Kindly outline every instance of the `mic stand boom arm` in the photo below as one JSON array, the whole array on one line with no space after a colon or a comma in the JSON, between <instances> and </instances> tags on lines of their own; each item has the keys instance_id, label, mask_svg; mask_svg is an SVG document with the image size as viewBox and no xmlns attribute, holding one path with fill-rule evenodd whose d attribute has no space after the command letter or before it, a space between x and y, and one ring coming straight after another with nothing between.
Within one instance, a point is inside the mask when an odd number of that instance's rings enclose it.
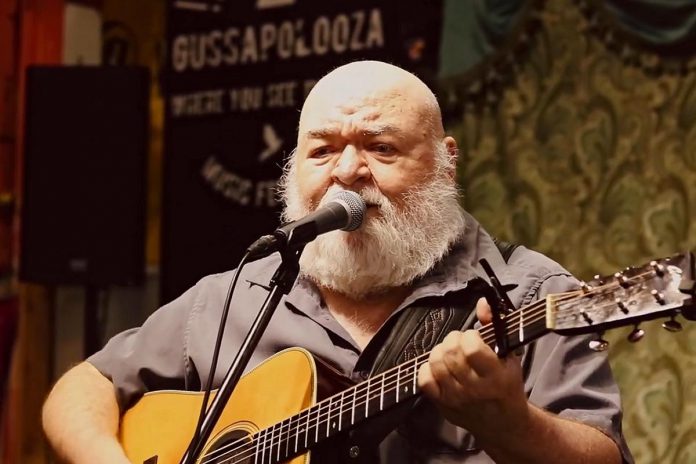
<instances>
[{"instance_id":1,"label":"mic stand boom arm","mask_svg":"<svg viewBox=\"0 0 696 464\"><path fill-rule=\"evenodd\" d=\"M242 344L205 416L200 429L180 462L184 464L194 464L201 452L231 395L239 381L250 358L257 345L282 297L290 291L299 273L299 257L304 248L304 244L297 246L287 247L281 254L282 259L281 263L270 282L270 292Z\"/></svg>"}]
</instances>

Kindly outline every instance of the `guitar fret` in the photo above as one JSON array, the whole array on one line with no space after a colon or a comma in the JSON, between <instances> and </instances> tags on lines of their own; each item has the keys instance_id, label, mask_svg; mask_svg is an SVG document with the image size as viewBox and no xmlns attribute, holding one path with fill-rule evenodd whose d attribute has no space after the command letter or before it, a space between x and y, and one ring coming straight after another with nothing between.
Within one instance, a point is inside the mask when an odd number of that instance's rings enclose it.
<instances>
[{"instance_id":1,"label":"guitar fret","mask_svg":"<svg viewBox=\"0 0 696 464\"><path fill-rule=\"evenodd\" d=\"M410 377L408 376L411 375L410 369L407 365L403 373L404 378L403 381L399 381L398 387L401 391L403 395L404 399L408 397L409 390L411 382L409 382Z\"/></svg>"},{"instance_id":2,"label":"guitar fret","mask_svg":"<svg viewBox=\"0 0 696 464\"><path fill-rule=\"evenodd\" d=\"M311 414L311 410L312 409L308 410L306 416L305 431L305 438L304 445L305 449L308 448L309 425L309 422Z\"/></svg>"},{"instance_id":3,"label":"guitar fret","mask_svg":"<svg viewBox=\"0 0 696 464\"><path fill-rule=\"evenodd\" d=\"M325 425L326 433L323 437L328 438L330 434L332 421L331 413L333 398L330 398L327 402L326 406L327 410L326 414L322 414L322 417L325 417ZM324 420L323 418L322 421Z\"/></svg>"},{"instance_id":4,"label":"guitar fret","mask_svg":"<svg viewBox=\"0 0 696 464\"><path fill-rule=\"evenodd\" d=\"M261 449L261 464L264 464L265 459L266 443L266 437L267 433L265 430L262 436L264 436L263 437Z\"/></svg>"},{"instance_id":5,"label":"guitar fret","mask_svg":"<svg viewBox=\"0 0 696 464\"><path fill-rule=\"evenodd\" d=\"M298 453L299 439L300 433L302 432L301 428L301 424L302 414L304 413L301 413L296 416L297 418L296 430L295 435L295 442L294 453Z\"/></svg>"},{"instance_id":6,"label":"guitar fret","mask_svg":"<svg viewBox=\"0 0 696 464\"><path fill-rule=\"evenodd\" d=\"M330 435L331 431L333 427L332 406L333 402L333 398L331 398L328 403L328 409L326 423L326 437L328 438Z\"/></svg>"},{"instance_id":7,"label":"guitar fret","mask_svg":"<svg viewBox=\"0 0 696 464\"><path fill-rule=\"evenodd\" d=\"M269 463L271 462L273 454L275 444L276 440L276 430L277 424L274 424L271 428L271 436L268 456L269 454Z\"/></svg>"},{"instance_id":8,"label":"guitar fret","mask_svg":"<svg viewBox=\"0 0 696 464\"><path fill-rule=\"evenodd\" d=\"M340 432L342 429L343 406L344 395L345 391L340 392L339 403L339 411L338 416L339 420L338 425L338 431Z\"/></svg>"},{"instance_id":9,"label":"guitar fret","mask_svg":"<svg viewBox=\"0 0 696 464\"><path fill-rule=\"evenodd\" d=\"M365 418L369 417L369 410L370 396L370 392L371 378L368 378L367 383L366 390L365 411Z\"/></svg>"},{"instance_id":10,"label":"guitar fret","mask_svg":"<svg viewBox=\"0 0 696 464\"><path fill-rule=\"evenodd\" d=\"M385 378L385 374L381 374L380 377L381 377L380 394L380 404L379 409L381 412L384 408L384 396Z\"/></svg>"},{"instance_id":11,"label":"guitar fret","mask_svg":"<svg viewBox=\"0 0 696 464\"><path fill-rule=\"evenodd\" d=\"M355 387L360 390L358 394L359 399L358 400L359 404L363 400L366 404L369 402L369 383L361 383ZM361 415L357 418L358 422L363 420L368 417L366 413L368 409L367 404L364 409L359 409L358 411Z\"/></svg>"},{"instance_id":12,"label":"guitar fret","mask_svg":"<svg viewBox=\"0 0 696 464\"><path fill-rule=\"evenodd\" d=\"M339 397L332 398L332 407L333 409L330 415L330 418L332 426L332 433L339 433L341 429L341 425L340 420L341 416L340 412L341 402L341 396L337 396ZM338 407L338 417L336 417L336 407ZM338 418L338 423L337 421Z\"/></svg>"},{"instance_id":13,"label":"guitar fret","mask_svg":"<svg viewBox=\"0 0 696 464\"><path fill-rule=\"evenodd\" d=\"M396 390L396 403L400 402L399 401L400 385L401 369L401 365L398 365L397 368Z\"/></svg>"},{"instance_id":14,"label":"guitar fret","mask_svg":"<svg viewBox=\"0 0 696 464\"><path fill-rule=\"evenodd\" d=\"M417 391L417 380L418 374L417 376L418 370L418 363L417 358L413 358L413 378L412 383L413 381L412 389L414 393Z\"/></svg>"},{"instance_id":15,"label":"guitar fret","mask_svg":"<svg viewBox=\"0 0 696 464\"><path fill-rule=\"evenodd\" d=\"M352 389L353 391L353 395L351 403L351 425L355 425L355 415L356 397L357 387L353 387Z\"/></svg>"},{"instance_id":16,"label":"guitar fret","mask_svg":"<svg viewBox=\"0 0 696 464\"><path fill-rule=\"evenodd\" d=\"M280 451L283 446L283 425L284 421L279 422L281 423L275 424L278 426L278 430L276 433L276 441L275 445L276 451L276 460L280 461Z\"/></svg>"},{"instance_id":17,"label":"guitar fret","mask_svg":"<svg viewBox=\"0 0 696 464\"><path fill-rule=\"evenodd\" d=\"M262 430L257 433L255 438L254 439L255 444L254 459L254 464L258 464L259 446L261 442L261 437L263 434L263 430Z\"/></svg>"},{"instance_id":18,"label":"guitar fret","mask_svg":"<svg viewBox=\"0 0 696 464\"><path fill-rule=\"evenodd\" d=\"M283 444L283 425L286 421L282 421L279 425L278 436L278 443L276 446L276 458L279 462L280 460L280 448L282 448Z\"/></svg>"},{"instance_id":19,"label":"guitar fret","mask_svg":"<svg viewBox=\"0 0 696 464\"><path fill-rule=\"evenodd\" d=\"M290 456L289 455L289 445L291 436L292 428L292 423L293 419L292 417L288 419L288 427L287 434L285 440L285 448L284 457Z\"/></svg>"},{"instance_id":20,"label":"guitar fret","mask_svg":"<svg viewBox=\"0 0 696 464\"><path fill-rule=\"evenodd\" d=\"M274 447L276 439L275 438L276 432L276 428L277 424L275 424L271 426L270 431L270 437L268 441L267 442L267 449L268 447L267 455L267 459L268 463L271 463L273 459Z\"/></svg>"},{"instance_id":21,"label":"guitar fret","mask_svg":"<svg viewBox=\"0 0 696 464\"><path fill-rule=\"evenodd\" d=\"M312 408L316 410L316 414L315 429L314 428L315 434L315 439L314 444L318 443L319 439L319 435L320 417L321 406L320 404L319 408Z\"/></svg>"}]
</instances>

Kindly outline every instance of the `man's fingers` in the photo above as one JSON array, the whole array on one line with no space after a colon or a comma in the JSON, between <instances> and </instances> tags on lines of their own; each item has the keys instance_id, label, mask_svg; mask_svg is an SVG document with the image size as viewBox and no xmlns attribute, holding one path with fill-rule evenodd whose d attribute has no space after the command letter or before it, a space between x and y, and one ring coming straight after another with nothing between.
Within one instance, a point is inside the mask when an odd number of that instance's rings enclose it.
<instances>
[{"instance_id":1,"label":"man's fingers","mask_svg":"<svg viewBox=\"0 0 696 464\"><path fill-rule=\"evenodd\" d=\"M464 391L462 385L459 381L458 376L464 376L472 372L467 368L460 372L456 372L449 366L458 365L454 358L459 356L457 345L457 334L452 334L447 336L445 340L431 351L427 365L429 367L426 373L426 379L431 379L433 386L431 389L432 398L443 404L449 404L456 401L463 396Z\"/></svg>"},{"instance_id":2,"label":"man's fingers","mask_svg":"<svg viewBox=\"0 0 696 464\"><path fill-rule=\"evenodd\" d=\"M432 374L431 368L429 362L425 362L420 368L418 374L418 385L425 395L434 400L438 400L441 394L440 389Z\"/></svg>"},{"instance_id":3,"label":"man's fingers","mask_svg":"<svg viewBox=\"0 0 696 464\"><path fill-rule=\"evenodd\" d=\"M464 357L467 367L473 371L479 377L484 377L494 372L499 368L500 360L491 348L485 344L478 331L472 330L468 330L460 334L460 349Z\"/></svg>"},{"instance_id":4,"label":"man's fingers","mask_svg":"<svg viewBox=\"0 0 696 464\"><path fill-rule=\"evenodd\" d=\"M491 309L486 299L482 297L477 302L476 307L476 311L477 317L481 323L481 324L485 325L492 322L492 314Z\"/></svg>"}]
</instances>

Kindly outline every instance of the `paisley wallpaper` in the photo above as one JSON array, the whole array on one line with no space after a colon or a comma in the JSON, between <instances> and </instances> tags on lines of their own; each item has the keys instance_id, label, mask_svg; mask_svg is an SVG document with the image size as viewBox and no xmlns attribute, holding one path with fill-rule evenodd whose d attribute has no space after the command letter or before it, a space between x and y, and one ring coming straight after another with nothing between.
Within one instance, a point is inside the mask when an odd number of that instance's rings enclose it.
<instances>
[{"instance_id":1,"label":"paisley wallpaper","mask_svg":"<svg viewBox=\"0 0 696 464\"><path fill-rule=\"evenodd\" d=\"M499 91L497 104L472 106L449 129L460 142L459 179L465 193L465 206L496 236L530 246L558 260L579 277L587 279L681 251L696 250L696 72L657 73L625 63L620 54L609 50L595 35L588 33L587 19L570 0L549 0L540 10L541 27L533 36L529 48L513 69L515 79ZM610 359L623 394L625 433L638 463L695 463L696 455L696 325L683 320L684 331L674 334L661 329L659 320L642 325L647 335L636 345L627 341L628 327L606 335L611 342Z\"/></svg>"}]
</instances>

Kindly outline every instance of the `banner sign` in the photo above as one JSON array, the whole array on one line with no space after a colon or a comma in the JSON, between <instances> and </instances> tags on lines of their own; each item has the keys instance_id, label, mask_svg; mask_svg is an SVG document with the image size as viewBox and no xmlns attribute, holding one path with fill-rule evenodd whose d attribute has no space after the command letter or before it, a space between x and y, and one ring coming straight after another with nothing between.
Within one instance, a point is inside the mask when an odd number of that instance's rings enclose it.
<instances>
[{"instance_id":1,"label":"banner sign","mask_svg":"<svg viewBox=\"0 0 696 464\"><path fill-rule=\"evenodd\" d=\"M379 59L405 67L427 80L437 69L443 1L406 0L175 0L168 3L167 62L164 84L166 104L162 271L162 299L166 302L176 297L205 275L234 268L248 245L260 236L272 232L279 224L280 207L275 190L285 160L295 147L299 112L306 95L320 77L341 64L360 59Z\"/></svg>"}]
</instances>

